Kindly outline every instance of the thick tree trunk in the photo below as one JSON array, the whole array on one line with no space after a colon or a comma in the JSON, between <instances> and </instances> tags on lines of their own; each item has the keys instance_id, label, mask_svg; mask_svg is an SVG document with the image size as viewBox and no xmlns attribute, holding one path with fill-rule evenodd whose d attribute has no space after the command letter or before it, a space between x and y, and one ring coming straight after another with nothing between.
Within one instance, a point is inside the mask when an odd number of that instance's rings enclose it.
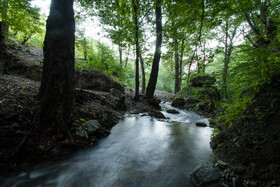
<instances>
[{"instance_id":1,"label":"thick tree trunk","mask_svg":"<svg viewBox=\"0 0 280 187\"><path fill-rule=\"evenodd\" d=\"M136 46L136 53L135 70L135 95L134 99L137 100L139 99L139 52L140 54L139 47L139 33L138 16L138 4L139 6L138 0L132 0L133 4L134 14L135 32Z\"/></svg>"},{"instance_id":2,"label":"thick tree trunk","mask_svg":"<svg viewBox=\"0 0 280 187\"><path fill-rule=\"evenodd\" d=\"M143 95L144 94L145 94L146 89L146 85L145 70L144 61L143 60L141 52L140 55L140 62L141 66L142 80L142 91L141 89Z\"/></svg>"},{"instance_id":3,"label":"thick tree trunk","mask_svg":"<svg viewBox=\"0 0 280 187\"><path fill-rule=\"evenodd\" d=\"M47 21L45 41L44 42L44 59L43 72L39 94L40 104L40 112L38 118L38 123L39 131L43 132L43 130L49 127L53 127L57 128L57 134L60 135L65 136L70 126L72 121L71 117L74 109L74 92L75 88L74 83L74 43L75 39L74 35L75 27L73 5L73 0L52 0L51 4L50 13Z\"/></svg>"},{"instance_id":4,"label":"thick tree trunk","mask_svg":"<svg viewBox=\"0 0 280 187\"><path fill-rule=\"evenodd\" d=\"M161 0L156 0L156 47L153 62L152 68L148 85L146 92L146 97L149 98L153 98L157 82L159 66L159 64L161 56L161 52L162 36L162 21L161 4Z\"/></svg>"}]
</instances>

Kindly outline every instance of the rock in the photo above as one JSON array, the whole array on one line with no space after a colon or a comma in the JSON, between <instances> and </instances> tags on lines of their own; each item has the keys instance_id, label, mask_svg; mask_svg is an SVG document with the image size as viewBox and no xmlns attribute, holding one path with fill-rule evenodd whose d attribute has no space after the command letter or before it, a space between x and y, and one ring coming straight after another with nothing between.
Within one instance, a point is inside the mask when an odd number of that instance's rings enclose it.
<instances>
[{"instance_id":1,"label":"rock","mask_svg":"<svg viewBox=\"0 0 280 187\"><path fill-rule=\"evenodd\" d=\"M147 114L150 116L157 118L161 118L165 119L164 113L163 115L160 111L156 111L154 110L152 111L151 111Z\"/></svg>"},{"instance_id":2,"label":"rock","mask_svg":"<svg viewBox=\"0 0 280 187\"><path fill-rule=\"evenodd\" d=\"M120 98L124 97L124 93L123 95L122 92L114 88L111 88L110 90L110 94L115 97Z\"/></svg>"},{"instance_id":3,"label":"rock","mask_svg":"<svg viewBox=\"0 0 280 187\"><path fill-rule=\"evenodd\" d=\"M194 97L190 97L186 99L185 102L185 108L187 109L191 109L195 108L197 104L201 102L202 101Z\"/></svg>"},{"instance_id":4,"label":"rock","mask_svg":"<svg viewBox=\"0 0 280 187\"><path fill-rule=\"evenodd\" d=\"M250 181L249 184L250 187L256 187L257 186L256 182L252 181Z\"/></svg>"},{"instance_id":5,"label":"rock","mask_svg":"<svg viewBox=\"0 0 280 187\"><path fill-rule=\"evenodd\" d=\"M218 184L219 181L221 177L221 173L219 169L212 164L210 163L202 163L194 169L190 175L190 178L192 182L195 186L208 186Z\"/></svg>"},{"instance_id":6,"label":"rock","mask_svg":"<svg viewBox=\"0 0 280 187\"><path fill-rule=\"evenodd\" d=\"M12 128L16 128L20 127L18 123L14 123L9 127Z\"/></svg>"},{"instance_id":7,"label":"rock","mask_svg":"<svg viewBox=\"0 0 280 187\"><path fill-rule=\"evenodd\" d=\"M124 86L116 81L107 76L102 73L95 71L77 71L75 72L76 78L76 83L77 87L85 89L92 89L101 91L105 91L109 92L111 88L113 88L120 91L120 92L124 94L125 93L124 88Z\"/></svg>"},{"instance_id":8,"label":"rock","mask_svg":"<svg viewBox=\"0 0 280 187\"><path fill-rule=\"evenodd\" d=\"M191 86L196 87L208 87L212 85L216 82L216 79L213 77L206 75L199 75L201 76L197 76L191 79L190 80Z\"/></svg>"},{"instance_id":9,"label":"rock","mask_svg":"<svg viewBox=\"0 0 280 187\"><path fill-rule=\"evenodd\" d=\"M218 160L217 162L217 166L220 168L224 169L228 167L228 163L225 162L221 160Z\"/></svg>"},{"instance_id":10,"label":"rock","mask_svg":"<svg viewBox=\"0 0 280 187\"><path fill-rule=\"evenodd\" d=\"M201 127L206 127L208 125L206 124L201 122L197 122L196 125L196 126Z\"/></svg>"},{"instance_id":11,"label":"rock","mask_svg":"<svg viewBox=\"0 0 280 187\"><path fill-rule=\"evenodd\" d=\"M185 99L181 97L177 97L172 101L171 106L180 108L184 108L185 104Z\"/></svg>"},{"instance_id":12,"label":"rock","mask_svg":"<svg viewBox=\"0 0 280 187\"><path fill-rule=\"evenodd\" d=\"M121 110L125 110L127 107L125 103L125 96L122 97L117 100L117 101L116 107L114 108Z\"/></svg>"},{"instance_id":13,"label":"rock","mask_svg":"<svg viewBox=\"0 0 280 187\"><path fill-rule=\"evenodd\" d=\"M160 99L154 98L145 98L146 102L154 108L160 110L161 108L161 106L159 105L161 101Z\"/></svg>"},{"instance_id":14,"label":"rock","mask_svg":"<svg viewBox=\"0 0 280 187\"><path fill-rule=\"evenodd\" d=\"M115 108L117 109L124 110L126 109L125 100L125 95L120 92L120 91L114 88L111 88L110 90L110 94L115 97L116 97L116 102L115 100L116 105Z\"/></svg>"},{"instance_id":15,"label":"rock","mask_svg":"<svg viewBox=\"0 0 280 187\"><path fill-rule=\"evenodd\" d=\"M241 167L235 166L231 168L234 173L241 175L245 173L246 171L247 170L243 167Z\"/></svg>"},{"instance_id":16,"label":"rock","mask_svg":"<svg viewBox=\"0 0 280 187\"><path fill-rule=\"evenodd\" d=\"M243 180L242 179L233 177L232 179L232 183L234 187L242 187L243 185Z\"/></svg>"},{"instance_id":17,"label":"rock","mask_svg":"<svg viewBox=\"0 0 280 187\"><path fill-rule=\"evenodd\" d=\"M169 109L171 110L167 110L166 112L172 114L179 114L180 112L174 109Z\"/></svg>"},{"instance_id":18,"label":"rock","mask_svg":"<svg viewBox=\"0 0 280 187\"><path fill-rule=\"evenodd\" d=\"M96 120L89 120L87 124L88 131L87 129L88 133L92 133L97 131L97 130L101 128L101 127L100 123Z\"/></svg>"}]
</instances>

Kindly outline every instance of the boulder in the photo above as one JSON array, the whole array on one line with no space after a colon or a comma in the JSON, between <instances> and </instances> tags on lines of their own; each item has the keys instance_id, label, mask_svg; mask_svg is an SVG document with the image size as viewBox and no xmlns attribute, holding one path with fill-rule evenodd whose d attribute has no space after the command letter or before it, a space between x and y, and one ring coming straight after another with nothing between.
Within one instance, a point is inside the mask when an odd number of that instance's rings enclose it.
<instances>
[{"instance_id":1,"label":"boulder","mask_svg":"<svg viewBox=\"0 0 280 187\"><path fill-rule=\"evenodd\" d=\"M161 118L165 119L164 113L163 115L160 111L153 110L149 112L148 115L156 118Z\"/></svg>"},{"instance_id":2,"label":"boulder","mask_svg":"<svg viewBox=\"0 0 280 187\"><path fill-rule=\"evenodd\" d=\"M206 124L201 122L197 122L196 125L196 126L201 127L206 127L208 125Z\"/></svg>"},{"instance_id":3,"label":"boulder","mask_svg":"<svg viewBox=\"0 0 280 187\"><path fill-rule=\"evenodd\" d=\"M194 97L190 97L186 99L185 102L185 108L188 109L194 109L197 105L198 104L202 101Z\"/></svg>"},{"instance_id":4,"label":"boulder","mask_svg":"<svg viewBox=\"0 0 280 187\"><path fill-rule=\"evenodd\" d=\"M177 97L172 101L171 106L180 108L184 108L185 104L185 99L181 97Z\"/></svg>"},{"instance_id":5,"label":"boulder","mask_svg":"<svg viewBox=\"0 0 280 187\"><path fill-rule=\"evenodd\" d=\"M221 173L220 170L211 163L203 163L199 165L191 172L190 177L191 180L194 185L199 187L202 186L218 186L221 177Z\"/></svg>"},{"instance_id":6,"label":"boulder","mask_svg":"<svg viewBox=\"0 0 280 187\"><path fill-rule=\"evenodd\" d=\"M175 114L179 114L180 112L174 109L171 109L166 111L168 113Z\"/></svg>"},{"instance_id":7,"label":"boulder","mask_svg":"<svg viewBox=\"0 0 280 187\"><path fill-rule=\"evenodd\" d=\"M115 108L121 110L125 110L126 108L125 99L125 95L121 93L122 92L114 88L111 88L110 90L110 94L116 98L115 100L116 106L115 104Z\"/></svg>"},{"instance_id":8,"label":"boulder","mask_svg":"<svg viewBox=\"0 0 280 187\"><path fill-rule=\"evenodd\" d=\"M96 120L89 120L87 124L87 126L88 130L87 130L89 134L92 133L96 132L97 130L101 128L101 127L100 123Z\"/></svg>"},{"instance_id":9,"label":"boulder","mask_svg":"<svg viewBox=\"0 0 280 187\"><path fill-rule=\"evenodd\" d=\"M109 92L111 88L113 88L120 91L123 95L125 93L124 88L124 86L116 81L112 80L111 78L107 76L102 73L95 71L77 71L75 72L76 78L76 83L77 87L85 89L92 89L101 91L105 91Z\"/></svg>"},{"instance_id":10,"label":"boulder","mask_svg":"<svg viewBox=\"0 0 280 187\"><path fill-rule=\"evenodd\" d=\"M161 108L160 104L161 100L156 98L145 98L146 101L149 105L158 110L162 109Z\"/></svg>"},{"instance_id":11,"label":"boulder","mask_svg":"<svg viewBox=\"0 0 280 187\"><path fill-rule=\"evenodd\" d=\"M206 87L196 87L188 86L183 89L181 93L185 98L185 108L190 110L201 111L206 113L210 115L211 114L215 111L217 104L215 104L221 100L220 93L219 93L216 87L212 86Z\"/></svg>"},{"instance_id":12,"label":"boulder","mask_svg":"<svg viewBox=\"0 0 280 187\"><path fill-rule=\"evenodd\" d=\"M217 80L213 77L206 75L201 75L197 76L193 77L195 78L190 79L190 85L194 87L208 87L213 85L216 81Z\"/></svg>"},{"instance_id":13,"label":"boulder","mask_svg":"<svg viewBox=\"0 0 280 187\"><path fill-rule=\"evenodd\" d=\"M124 97L124 95L121 91L114 88L111 88L110 90L110 94L115 97L120 98Z\"/></svg>"}]
</instances>

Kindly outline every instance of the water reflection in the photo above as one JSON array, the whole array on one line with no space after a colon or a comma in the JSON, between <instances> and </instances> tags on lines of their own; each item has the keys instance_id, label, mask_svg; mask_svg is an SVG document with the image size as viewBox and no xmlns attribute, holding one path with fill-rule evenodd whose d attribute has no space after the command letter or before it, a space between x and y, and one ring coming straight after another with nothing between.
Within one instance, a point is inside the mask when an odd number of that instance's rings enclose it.
<instances>
[{"instance_id":1,"label":"water reflection","mask_svg":"<svg viewBox=\"0 0 280 187\"><path fill-rule=\"evenodd\" d=\"M63 162L55 163L48 166L43 166L29 173L25 173L7 180L3 186L94 186L186 186L191 186L189 179L189 175L193 168L202 161L210 159L212 154L208 143L210 139L211 129L207 127L205 128L197 127L193 124L197 121L205 119L192 112L181 111L178 115L169 115L169 121L178 121L174 124L167 121L159 121L150 117L126 117L113 128L110 136L101 140L97 146L88 150L81 152L72 158Z\"/></svg>"}]
</instances>

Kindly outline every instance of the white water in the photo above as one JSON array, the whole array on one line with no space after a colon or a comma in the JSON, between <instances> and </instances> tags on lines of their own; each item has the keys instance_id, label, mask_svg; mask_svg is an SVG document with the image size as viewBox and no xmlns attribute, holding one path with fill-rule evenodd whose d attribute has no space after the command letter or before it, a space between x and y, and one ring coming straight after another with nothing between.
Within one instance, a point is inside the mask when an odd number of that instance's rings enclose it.
<instances>
[{"instance_id":1,"label":"white water","mask_svg":"<svg viewBox=\"0 0 280 187\"><path fill-rule=\"evenodd\" d=\"M162 121L146 116L141 117L137 116L126 117L117 124L112 130L109 136L99 141L98 145L85 151L80 152L68 160L39 167L33 171L9 178L1 186L8 187L12 186L21 187L41 186L76 187L80 187L127 186L192 186L189 180L189 175L193 168L201 162L211 160L212 154L209 143L212 130L208 127L196 127L195 122L204 122L208 124L207 119L200 116L193 112L180 110L180 114L170 114L163 112L169 119ZM163 108L173 108L165 104Z\"/></svg>"}]
</instances>

